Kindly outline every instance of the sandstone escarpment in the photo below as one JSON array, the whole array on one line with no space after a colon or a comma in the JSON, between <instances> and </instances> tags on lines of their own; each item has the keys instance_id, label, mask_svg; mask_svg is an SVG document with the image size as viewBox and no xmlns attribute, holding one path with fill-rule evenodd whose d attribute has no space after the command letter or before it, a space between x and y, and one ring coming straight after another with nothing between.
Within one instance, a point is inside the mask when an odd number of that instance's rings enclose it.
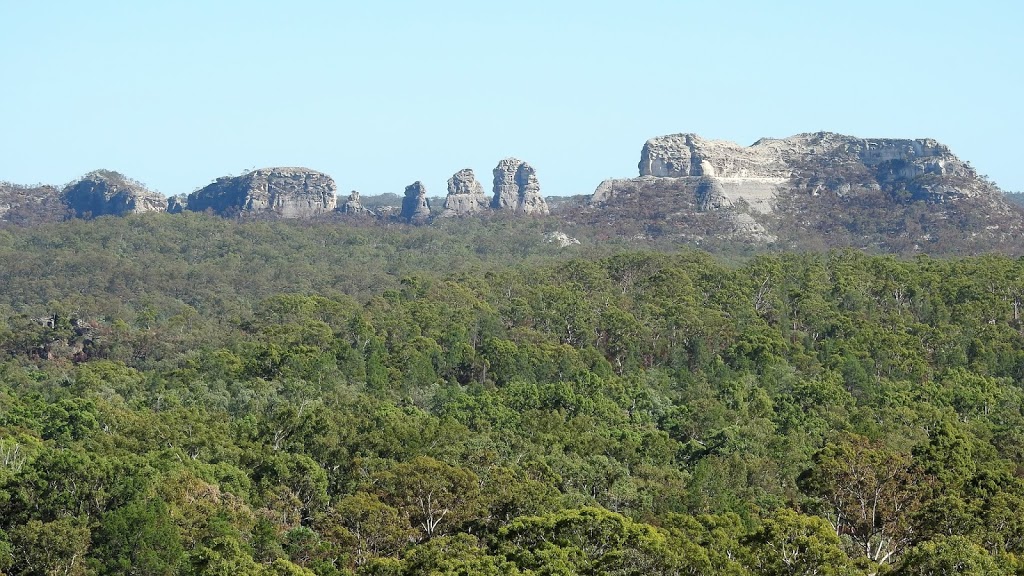
<instances>
[{"instance_id":1,"label":"sandstone escarpment","mask_svg":"<svg viewBox=\"0 0 1024 576\"><path fill-rule=\"evenodd\" d=\"M549 210L546 203L540 193L540 187L535 171L529 164L515 158L507 158L500 161L493 171L493 197L491 203L491 207L498 210L508 210L516 213L535 214L548 214Z\"/></svg>"},{"instance_id":2,"label":"sandstone escarpment","mask_svg":"<svg viewBox=\"0 0 1024 576\"><path fill-rule=\"evenodd\" d=\"M444 204L444 210L441 215L445 217L454 216L460 216L479 213L487 210L490 204L490 199L485 193L482 186L475 176L473 170L467 168L456 173L448 180L447 187L448 192Z\"/></svg>"},{"instance_id":3,"label":"sandstone escarpment","mask_svg":"<svg viewBox=\"0 0 1024 576\"><path fill-rule=\"evenodd\" d=\"M287 218L311 217L332 211L336 206L336 186L331 176L306 168L264 168L236 177L221 177L211 184L189 195L186 209L193 211L211 210L218 214L227 215L242 213L268 213Z\"/></svg>"},{"instance_id":4,"label":"sandstone escarpment","mask_svg":"<svg viewBox=\"0 0 1024 576\"><path fill-rule=\"evenodd\" d=\"M629 214L643 214L648 224L639 236L669 236L703 243L713 238L762 242L786 242L793 246L855 246L903 252L927 249L931 246L998 246L1007 244L1024 230L1020 211L1009 205L1001 191L953 154L948 147L932 139L868 139L823 132L778 139L765 138L745 147L729 142L708 140L694 134L677 134L650 139L642 148L638 178L602 181L581 214L619 224L629 219Z\"/></svg>"},{"instance_id":5,"label":"sandstone escarpment","mask_svg":"<svg viewBox=\"0 0 1024 576\"><path fill-rule=\"evenodd\" d=\"M120 215L151 212L163 212L168 210L168 200L161 194L148 190L141 184L131 180L119 173L106 170L98 170L85 175L63 189L63 196L69 208L79 217L96 217L106 215Z\"/></svg>"},{"instance_id":6,"label":"sandstone escarpment","mask_svg":"<svg viewBox=\"0 0 1024 576\"><path fill-rule=\"evenodd\" d=\"M842 192L857 187L907 191L913 199L939 202L977 195L981 187L976 174L970 166L960 160L945 146L932 139L866 139L825 132L795 135L784 139L763 138L747 148L731 142L704 139L694 134L677 134L650 139L643 146L639 168L640 176L679 178L684 177L714 178L722 185L725 196L732 201L743 199L762 212L771 211L772 197L781 189L805 186L820 190L825 187Z\"/></svg>"},{"instance_id":7,"label":"sandstone escarpment","mask_svg":"<svg viewBox=\"0 0 1024 576\"><path fill-rule=\"evenodd\" d=\"M418 181L406 187L403 200L400 214L400 218L411 223L424 223L430 218L430 209L425 186L419 181Z\"/></svg>"}]
</instances>

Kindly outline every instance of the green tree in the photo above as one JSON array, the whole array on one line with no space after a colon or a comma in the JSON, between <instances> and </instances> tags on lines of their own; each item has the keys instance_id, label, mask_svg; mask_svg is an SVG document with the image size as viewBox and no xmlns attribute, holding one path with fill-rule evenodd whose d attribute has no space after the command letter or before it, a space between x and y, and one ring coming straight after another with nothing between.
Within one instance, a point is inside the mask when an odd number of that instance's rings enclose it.
<instances>
[{"instance_id":1,"label":"green tree","mask_svg":"<svg viewBox=\"0 0 1024 576\"><path fill-rule=\"evenodd\" d=\"M413 525L421 530L422 538L427 539L450 532L465 522L478 518L483 512L478 478L472 471L447 464L426 456L418 456L407 462L398 464L379 475L380 482L386 490L381 497L402 511Z\"/></svg>"}]
</instances>

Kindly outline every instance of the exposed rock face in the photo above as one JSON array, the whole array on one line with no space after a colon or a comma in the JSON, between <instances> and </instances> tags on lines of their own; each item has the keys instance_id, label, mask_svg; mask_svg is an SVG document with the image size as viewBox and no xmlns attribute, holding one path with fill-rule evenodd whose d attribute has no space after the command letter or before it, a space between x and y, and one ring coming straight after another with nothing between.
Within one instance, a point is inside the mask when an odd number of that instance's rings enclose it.
<instances>
[{"instance_id":1,"label":"exposed rock face","mask_svg":"<svg viewBox=\"0 0 1024 576\"><path fill-rule=\"evenodd\" d=\"M482 186L476 178L473 170L467 168L455 173L448 181L448 192L444 205L444 210L441 215L445 217L452 216L460 216L482 212L488 209L491 200L485 193Z\"/></svg>"},{"instance_id":2,"label":"exposed rock face","mask_svg":"<svg viewBox=\"0 0 1024 576\"><path fill-rule=\"evenodd\" d=\"M706 140L694 134L676 134L647 140L643 148L639 165L640 176L716 178L722 186L725 197L733 201L741 198L763 213L771 211L772 198L780 187L789 189L795 181L826 178L814 184L841 191L855 185L874 185L880 188L907 187L915 199L939 202L973 195L978 191L972 186L960 187L923 182L919 177L929 175L955 180L969 180L977 177L973 169L961 161L945 146L932 139L864 139L827 132L801 134L782 139L764 138L747 147L724 141Z\"/></svg>"},{"instance_id":3,"label":"exposed rock face","mask_svg":"<svg viewBox=\"0 0 1024 576\"><path fill-rule=\"evenodd\" d=\"M515 210L518 204L519 188L516 179L516 172L523 162L514 158L507 158L500 161L493 171L493 195L491 206L496 209L508 209Z\"/></svg>"},{"instance_id":4,"label":"exposed rock face","mask_svg":"<svg viewBox=\"0 0 1024 576\"><path fill-rule=\"evenodd\" d=\"M168 200L161 194L146 189L142 184L135 182L116 172L105 170L97 170L84 176L64 189L63 194L65 201L77 217L96 217L106 215L121 215L150 212L163 212L168 210Z\"/></svg>"},{"instance_id":5,"label":"exposed rock face","mask_svg":"<svg viewBox=\"0 0 1024 576\"><path fill-rule=\"evenodd\" d=\"M358 191L353 190L344 203L340 206L339 210L341 213L353 215L369 215L373 213L363 206L360 199L360 195Z\"/></svg>"},{"instance_id":6,"label":"exposed rock face","mask_svg":"<svg viewBox=\"0 0 1024 576\"><path fill-rule=\"evenodd\" d=\"M992 246L1008 244L1024 227L998 189L954 155L949 148L932 139L866 139L825 132L776 139L764 138L747 147L728 142L704 139L694 134L677 134L650 139L642 148L638 178L602 181L581 214L597 210L621 224L629 213L642 214L650 224L644 233L674 236L702 243L712 238L766 242L787 241L795 246L811 238L821 246L861 246L894 251L918 250L923 242L944 242L948 245Z\"/></svg>"},{"instance_id":7,"label":"exposed rock face","mask_svg":"<svg viewBox=\"0 0 1024 576\"><path fill-rule=\"evenodd\" d=\"M173 214L177 214L181 213L187 209L188 196L183 194L172 196L167 199L167 212Z\"/></svg>"},{"instance_id":8,"label":"exposed rock face","mask_svg":"<svg viewBox=\"0 0 1024 576\"><path fill-rule=\"evenodd\" d=\"M534 214L548 214L549 210L546 203L540 193L540 187L535 171L529 164L514 158L507 158L500 161L493 171L493 196L490 207L500 210L510 210L517 213Z\"/></svg>"},{"instance_id":9,"label":"exposed rock face","mask_svg":"<svg viewBox=\"0 0 1024 576\"><path fill-rule=\"evenodd\" d=\"M581 244L579 240L564 233L559 231L546 234L545 238L548 243L557 243L562 248L566 248L575 245L579 245Z\"/></svg>"},{"instance_id":10,"label":"exposed rock face","mask_svg":"<svg viewBox=\"0 0 1024 576\"><path fill-rule=\"evenodd\" d=\"M430 216L430 209L425 186L419 181L418 181L406 187L401 210L399 217L411 223L422 223L427 221Z\"/></svg>"},{"instance_id":11,"label":"exposed rock face","mask_svg":"<svg viewBox=\"0 0 1024 576\"><path fill-rule=\"evenodd\" d=\"M236 177L221 177L211 184L189 195L187 209L193 211L203 211L210 209L219 214L228 215L239 213L271 213L287 218L310 217L332 211L336 206L336 186L331 176L305 168L264 168Z\"/></svg>"}]
</instances>

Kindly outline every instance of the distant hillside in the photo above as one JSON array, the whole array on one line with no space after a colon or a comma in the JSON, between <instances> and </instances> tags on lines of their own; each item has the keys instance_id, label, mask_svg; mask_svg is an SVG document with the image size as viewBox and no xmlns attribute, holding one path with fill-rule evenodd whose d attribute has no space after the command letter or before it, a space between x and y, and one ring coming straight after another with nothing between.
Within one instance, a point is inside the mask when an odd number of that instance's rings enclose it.
<instances>
[{"instance_id":1,"label":"distant hillside","mask_svg":"<svg viewBox=\"0 0 1024 576\"><path fill-rule=\"evenodd\" d=\"M970 254L991 251L1024 255L1024 193L1006 194L941 143L931 139L866 139L821 131L778 139L764 138L748 147L689 134L676 134L649 139L641 149L638 177L606 180L589 196L543 197L536 171L527 163L511 157L500 160L494 170L490 195L469 167L458 171L447 181L447 196L432 195L420 181L405 187L405 193L339 197L332 177L308 168L263 168L235 177L225 176L189 195L168 198L117 172L97 170L62 188L40 185L28 186L0 183L0 224L27 226L70 219L138 213L196 211L234 218L273 220L284 218L316 219L342 226L366 226L398 224L442 226L444 221L476 219L485 225L508 216L541 220L549 231L568 234L582 241L647 248L669 248L681 244L727 253L747 254L767 250L817 250L848 247L882 253Z\"/></svg>"},{"instance_id":2,"label":"distant hillside","mask_svg":"<svg viewBox=\"0 0 1024 576\"><path fill-rule=\"evenodd\" d=\"M605 235L643 240L684 242L712 247L730 242L756 248L810 249L848 247L894 253L971 253L994 250L1017 254L1024 253L1024 210L945 146L933 140L864 139L825 132L778 139L763 139L748 148L729 142L707 140L693 134L678 134L649 140L642 149L638 178L605 181L598 187L587 206L563 215L574 225L599 227Z\"/></svg>"}]
</instances>

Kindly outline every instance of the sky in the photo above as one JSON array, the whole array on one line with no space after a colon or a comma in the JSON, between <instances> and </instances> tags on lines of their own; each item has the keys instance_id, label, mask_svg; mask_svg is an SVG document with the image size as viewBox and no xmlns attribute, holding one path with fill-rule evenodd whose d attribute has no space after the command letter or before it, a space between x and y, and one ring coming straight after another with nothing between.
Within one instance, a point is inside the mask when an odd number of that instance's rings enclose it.
<instances>
[{"instance_id":1,"label":"sky","mask_svg":"<svg viewBox=\"0 0 1024 576\"><path fill-rule=\"evenodd\" d=\"M470 167L489 191L493 166L512 155L535 167L544 195L590 194L604 178L636 176L642 143L655 136L686 131L748 145L759 139L825 130L863 137L936 138L1007 191L1024 191L1022 89L1024 82L1024 3L1013 1L707 1L452 1L238 0L116 1L0 0L0 181L63 184L97 168L115 170L168 195L191 192L218 177L269 166L303 166L331 174L342 193L399 193L419 179L432 196L444 196L449 176Z\"/></svg>"}]
</instances>

